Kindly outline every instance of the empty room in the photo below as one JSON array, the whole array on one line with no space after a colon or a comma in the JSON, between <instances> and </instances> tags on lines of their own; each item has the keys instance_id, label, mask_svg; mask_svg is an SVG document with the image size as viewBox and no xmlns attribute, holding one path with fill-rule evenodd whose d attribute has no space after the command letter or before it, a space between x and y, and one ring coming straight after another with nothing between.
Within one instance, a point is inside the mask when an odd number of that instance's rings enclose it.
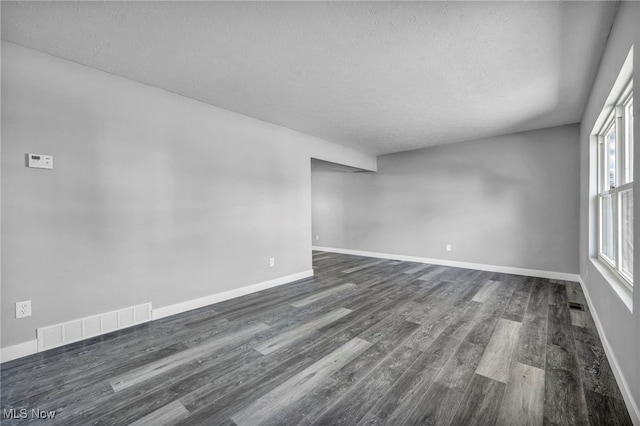
<instances>
[{"instance_id":1,"label":"empty room","mask_svg":"<svg viewBox=\"0 0 640 426\"><path fill-rule=\"evenodd\" d=\"M640 293L635 288L635 205L634 179L639 109L633 94L639 71L640 1L312 2L187 1L73 2L1 1L1 267L0 404L2 424L109 425L640 425Z\"/></svg>"}]
</instances>

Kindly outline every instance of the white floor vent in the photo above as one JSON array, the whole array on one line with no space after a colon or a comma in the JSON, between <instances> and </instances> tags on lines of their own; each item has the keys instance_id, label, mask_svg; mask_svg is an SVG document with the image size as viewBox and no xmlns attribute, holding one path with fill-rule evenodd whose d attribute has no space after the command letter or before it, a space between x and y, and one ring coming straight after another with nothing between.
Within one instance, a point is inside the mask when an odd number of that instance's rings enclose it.
<instances>
[{"instance_id":1,"label":"white floor vent","mask_svg":"<svg viewBox=\"0 0 640 426\"><path fill-rule=\"evenodd\" d=\"M37 332L38 352L43 351L92 337L146 322L151 320L152 303L143 304L93 316L46 327L38 328Z\"/></svg>"}]
</instances>

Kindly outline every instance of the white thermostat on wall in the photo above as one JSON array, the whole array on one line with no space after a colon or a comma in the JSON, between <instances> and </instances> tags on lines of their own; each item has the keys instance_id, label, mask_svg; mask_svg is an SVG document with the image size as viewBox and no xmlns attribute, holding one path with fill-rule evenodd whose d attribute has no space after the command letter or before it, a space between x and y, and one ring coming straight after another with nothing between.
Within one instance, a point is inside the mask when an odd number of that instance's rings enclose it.
<instances>
[{"instance_id":1,"label":"white thermostat on wall","mask_svg":"<svg viewBox=\"0 0 640 426\"><path fill-rule=\"evenodd\" d=\"M53 169L53 156L49 155L33 154L28 153L27 156L27 166L31 168Z\"/></svg>"}]
</instances>

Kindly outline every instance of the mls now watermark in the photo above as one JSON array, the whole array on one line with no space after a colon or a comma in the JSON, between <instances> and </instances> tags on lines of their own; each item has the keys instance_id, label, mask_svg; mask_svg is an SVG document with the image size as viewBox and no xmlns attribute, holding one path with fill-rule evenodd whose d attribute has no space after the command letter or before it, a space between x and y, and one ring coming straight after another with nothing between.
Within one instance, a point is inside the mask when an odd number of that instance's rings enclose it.
<instances>
[{"instance_id":1,"label":"mls now watermark","mask_svg":"<svg viewBox=\"0 0 640 426\"><path fill-rule=\"evenodd\" d=\"M10 409L2 409L2 417L6 419L53 419L56 415L56 410L25 409L27 408L12 408Z\"/></svg>"}]
</instances>

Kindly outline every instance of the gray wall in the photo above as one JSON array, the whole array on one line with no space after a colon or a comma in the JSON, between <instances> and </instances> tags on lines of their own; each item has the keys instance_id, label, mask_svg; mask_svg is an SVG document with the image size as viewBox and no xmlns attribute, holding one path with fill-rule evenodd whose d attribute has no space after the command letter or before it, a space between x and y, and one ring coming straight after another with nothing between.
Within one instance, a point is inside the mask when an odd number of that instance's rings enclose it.
<instances>
[{"instance_id":1,"label":"gray wall","mask_svg":"<svg viewBox=\"0 0 640 426\"><path fill-rule=\"evenodd\" d=\"M382 156L378 158L378 173L344 173L316 166L312 171L313 217L313 234L321 236L313 245L357 250L568 273L578 273L578 125L570 125ZM452 244L454 250L447 253L445 244Z\"/></svg>"},{"instance_id":2,"label":"gray wall","mask_svg":"<svg viewBox=\"0 0 640 426\"><path fill-rule=\"evenodd\" d=\"M635 110L634 117L636 147L640 140L639 121L638 82L640 82L640 11L640 2L622 2L619 9L581 122L580 137L580 274L589 294L604 333L600 338L606 340L612 351L609 361L616 365L622 376L621 385L626 386L634 398L635 411L632 415L635 419L636 424L640 424L640 348L640 295L637 271L640 271L640 253L637 249L634 254L634 269L636 273L636 288L633 292L633 313L628 309L618 294L594 265L593 258L597 256L596 239L595 179L590 178L590 168L589 157L591 146L589 136L610 92L631 47L635 44L634 51ZM640 212L640 191L634 190L634 217L638 217ZM634 160L635 166L635 181L639 181L640 150L636 149ZM640 227L636 227L633 240L640 241Z\"/></svg>"},{"instance_id":3,"label":"gray wall","mask_svg":"<svg viewBox=\"0 0 640 426\"><path fill-rule=\"evenodd\" d=\"M3 42L2 58L2 348L35 339L35 328L148 302L161 307L305 271L311 269L310 157L315 157L375 170L375 157L124 79ZM25 153L53 154L55 169L50 171L25 168ZM33 317L15 320L14 302L32 300ZM276 267L270 268L268 258L276 257Z\"/></svg>"}]
</instances>

